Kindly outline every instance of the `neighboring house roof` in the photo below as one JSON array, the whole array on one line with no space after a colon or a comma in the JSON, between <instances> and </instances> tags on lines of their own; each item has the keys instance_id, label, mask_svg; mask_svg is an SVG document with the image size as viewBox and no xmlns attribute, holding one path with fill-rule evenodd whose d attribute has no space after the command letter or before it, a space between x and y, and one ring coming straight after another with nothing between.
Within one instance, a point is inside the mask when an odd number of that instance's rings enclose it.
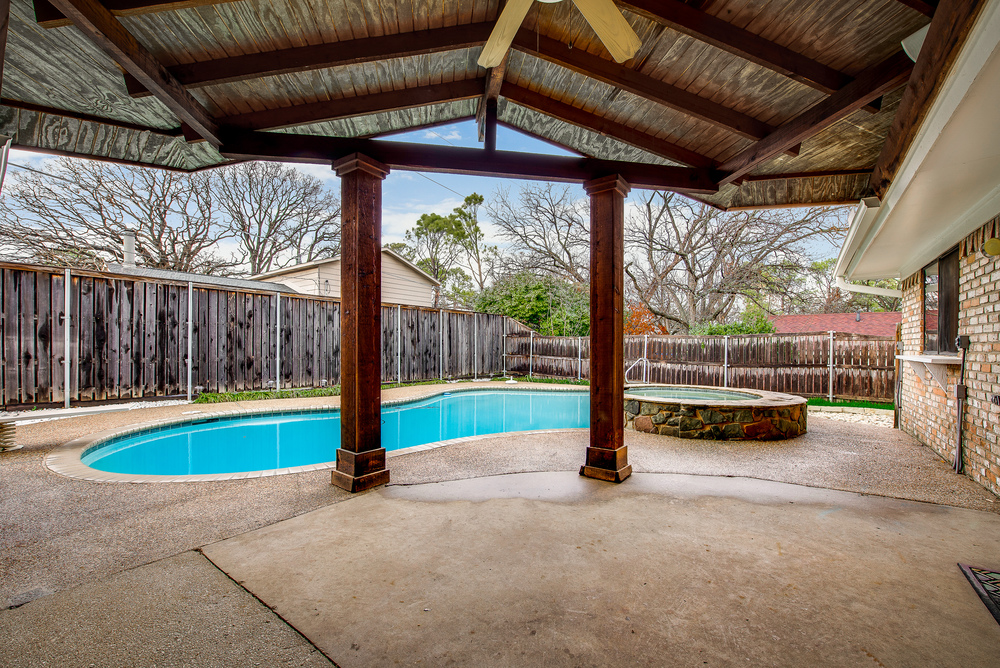
<instances>
[{"instance_id":1,"label":"neighboring house roof","mask_svg":"<svg viewBox=\"0 0 1000 668\"><path fill-rule=\"evenodd\" d=\"M341 262L341 255L330 258L325 258L302 263L252 276L251 280L263 279L267 279L296 272L321 265L330 263ZM441 286L440 282L424 271L405 257L387 248L382 248L382 254L392 257L405 265L423 277L429 282L435 286Z\"/></svg>"},{"instance_id":2,"label":"neighboring house roof","mask_svg":"<svg viewBox=\"0 0 1000 668\"><path fill-rule=\"evenodd\" d=\"M280 283L269 282L235 278L221 277L192 273L143 267L127 267L120 265L108 265L108 272L112 273L159 280L191 282L203 285L210 285L232 289L251 290L273 292L295 293L296 291Z\"/></svg>"},{"instance_id":3,"label":"neighboring house roof","mask_svg":"<svg viewBox=\"0 0 1000 668\"><path fill-rule=\"evenodd\" d=\"M771 320L779 334L835 331L849 333L877 336L894 337L897 326L901 321L901 312L862 312L858 313L840 313L772 316Z\"/></svg>"}]
</instances>

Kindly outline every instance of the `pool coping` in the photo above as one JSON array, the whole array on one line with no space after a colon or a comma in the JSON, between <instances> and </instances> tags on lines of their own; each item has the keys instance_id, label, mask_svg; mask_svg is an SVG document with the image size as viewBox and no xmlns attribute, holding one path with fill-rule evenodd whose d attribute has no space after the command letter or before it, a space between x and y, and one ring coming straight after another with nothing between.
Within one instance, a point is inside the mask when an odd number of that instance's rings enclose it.
<instances>
[{"instance_id":1,"label":"pool coping","mask_svg":"<svg viewBox=\"0 0 1000 668\"><path fill-rule=\"evenodd\" d=\"M111 440L142 432L152 431L189 423L226 419L236 417L253 417L302 413L341 411L340 407L329 404L315 406L286 408L237 409L153 420L123 428L108 429L72 440L54 449L44 459L45 466L55 473L71 478L93 482L130 483L160 483L213 482L257 478L334 469L336 461L277 469L231 473L175 475L126 474L101 471L83 464L81 458L89 450ZM504 383L497 386L454 387L430 386L426 394L380 402L383 408L413 403L442 395L476 391L499 391L582 392L588 390L579 386L543 386L515 387ZM430 443L387 452L387 457L394 457L482 439L509 436L577 432L586 429L569 428L485 434L463 437Z\"/></svg>"},{"instance_id":2,"label":"pool coping","mask_svg":"<svg viewBox=\"0 0 1000 668\"><path fill-rule=\"evenodd\" d=\"M768 391L764 390L710 386L652 383L630 383L625 390L625 399L646 402L663 403L683 405L734 408L756 407L764 409L777 408L784 408L807 403L807 399L798 395ZM757 398L737 400L712 399L696 400L660 397L653 395L629 394L629 388L642 388L655 387L663 387L702 390L716 390L753 394Z\"/></svg>"}]
</instances>

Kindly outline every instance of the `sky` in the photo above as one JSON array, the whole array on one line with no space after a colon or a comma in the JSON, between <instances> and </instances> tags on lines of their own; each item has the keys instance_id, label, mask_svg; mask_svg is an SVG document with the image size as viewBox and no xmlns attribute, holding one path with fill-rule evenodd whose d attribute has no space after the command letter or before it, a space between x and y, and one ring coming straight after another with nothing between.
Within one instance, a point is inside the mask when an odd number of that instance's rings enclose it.
<instances>
[{"instance_id":1,"label":"sky","mask_svg":"<svg viewBox=\"0 0 1000 668\"><path fill-rule=\"evenodd\" d=\"M525 182L521 180L392 170L383 183L383 243L387 244L404 240L405 231L413 226L422 214L435 213L446 215L461 204L466 196L475 192L489 199L498 188L510 188L513 193ZM483 146L477 140L477 126L473 119L452 124L391 136L391 140L446 146L477 148ZM497 149L502 150L569 156L574 155L555 146L500 125L497 129ZM16 172L18 164L45 171L44 162L50 158L41 154L12 149L10 155L11 170ZM332 188L339 189L339 181L331 168L319 165L289 164L289 166L319 179ZM813 245L811 250L817 259L836 257L839 247L821 241ZM495 229L484 212L480 211L480 224L488 240L496 244ZM569 185L575 197L582 198L586 195L580 185Z\"/></svg>"}]
</instances>

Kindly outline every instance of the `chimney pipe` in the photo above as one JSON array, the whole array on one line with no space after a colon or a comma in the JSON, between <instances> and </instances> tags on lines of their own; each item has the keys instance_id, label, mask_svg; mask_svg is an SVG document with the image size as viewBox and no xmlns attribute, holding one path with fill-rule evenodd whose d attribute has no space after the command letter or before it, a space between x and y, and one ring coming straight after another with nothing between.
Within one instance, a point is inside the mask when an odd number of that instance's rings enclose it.
<instances>
[{"instance_id":1,"label":"chimney pipe","mask_svg":"<svg viewBox=\"0 0 1000 668\"><path fill-rule=\"evenodd\" d=\"M135 267L135 233L131 231L127 231L123 233L123 245L124 249L123 266L131 268Z\"/></svg>"}]
</instances>

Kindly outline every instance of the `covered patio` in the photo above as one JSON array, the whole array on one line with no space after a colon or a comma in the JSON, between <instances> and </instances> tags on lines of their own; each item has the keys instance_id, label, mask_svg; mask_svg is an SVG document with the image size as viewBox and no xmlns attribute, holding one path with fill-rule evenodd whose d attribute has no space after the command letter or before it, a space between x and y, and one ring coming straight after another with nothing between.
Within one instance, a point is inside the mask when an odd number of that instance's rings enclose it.
<instances>
[{"instance_id":1,"label":"covered patio","mask_svg":"<svg viewBox=\"0 0 1000 668\"><path fill-rule=\"evenodd\" d=\"M460 1L441 6L394 2L243 2L130 0L13 0L0 12L8 16L0 132L10 135L15 147L178 170L204 169L236 160L260 159L327 164L342 178L343 224L343 432L333 483L355 492L390 480L379 432L379 326L382 181L391 169L436 171L582 183L591 200L591 441L580 469L584 476L619 482L631 472L623 439L623 359L622 350L624 201L632 187L676 190L722 209L852 203L891 180L938 80L948 69L984 2L865 0L831 6L789 0L747 5L740 2L659 2L513 3ZM387 134L475 117L484 146L481 150L413 145L381 139ZM509 153L496 146L497 124L507 125L580 154L579 158ZM904 53L899 43L930 24L924 39Z\"/></svg>"},{"instance_id":2,"label":"covered patio","mask_svg":"<svg viewBox=\"0 0 1000 668\"><path fill-rule=\"evenodd\" d=\"M531 4L498 65L477 64L505 4L494 0L440 3L297 0L161 2L146 0L11 0L8 4L0 127L18 148L191 172L250 158L327 165L342 178L343 222L342 439L332 480L328 471L220 482L129 485L68 479L45 468L43 458L81 435L181 413L182 406L29 425L19 432L25 448L5 455L0 474L4 567L0 628L10 665L53 663L91 665L438 665L989 665L1000 649L996 625L954 564L990 565L1000 552L997 499L905 434L879 427L813 420L807 435L784 443L701 444L624 431L622 351L624 204L631 188L671 189L723 209L854 203L891 183L936 91L986 1L858 0L843 3L640 0L616 3L642 44L618 63L572 2ZM380 440L379 315L382 181L390 170L438 171L579 183L587 190L591 213L591 422L588 430L484 439L388 458ZM484 146L479 150L422 146L384 138L394 133L475 117ZM513 154L495 144L500 123L554 143L579 157ZM914 62L899 43L929 25Z\"/></svg>"}]
</instances>

